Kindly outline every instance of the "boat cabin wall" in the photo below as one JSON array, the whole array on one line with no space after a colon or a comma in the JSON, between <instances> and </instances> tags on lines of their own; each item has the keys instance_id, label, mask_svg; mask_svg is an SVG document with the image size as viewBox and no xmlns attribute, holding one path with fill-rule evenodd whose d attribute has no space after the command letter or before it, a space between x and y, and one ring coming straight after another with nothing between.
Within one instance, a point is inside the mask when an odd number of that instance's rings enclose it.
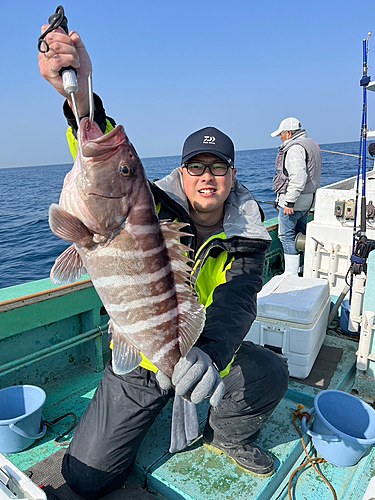
<instances>
[{"instance_id":1,"label":"boat cabin wall","mask_svg":"<svg viewBox=\"0 0 375 500\"><path fill-rule=\"evenodd\" d=\"M332 297L338 297L346 285L345 278L351 263L351 257L353 249L353 234L355 211L356 187L356 178L352 178L317 190L316 196L314 220L307 225L304 261L304 277L311 278L325 278L329 280ZM375 205L375 172L369 172L367 178L367 193L366 198L367 204L371 201ZM367 238L375 240L375 218L367 218L366 230ZM356 221L358 228L361 218L361 197L359 197L357 210Z\"/></svg>"},{"instance_id":2,"label":"boat cabin wall","mask_svg":"<svg viewBox=\"0 0 375 500\"><path fill-rule=\"evenodd\" d=\"M357 176L344 179L323 187L320 189L325 189L329 190L333 189L344 190L349 190L356 189L357 183ZM374 191L375 189L375 169L374 169L367 172L366 177L366 181L367 189ZM359 182L360 192L362 189L362 174L359 177Z\"/></svg>"}]
</instances>

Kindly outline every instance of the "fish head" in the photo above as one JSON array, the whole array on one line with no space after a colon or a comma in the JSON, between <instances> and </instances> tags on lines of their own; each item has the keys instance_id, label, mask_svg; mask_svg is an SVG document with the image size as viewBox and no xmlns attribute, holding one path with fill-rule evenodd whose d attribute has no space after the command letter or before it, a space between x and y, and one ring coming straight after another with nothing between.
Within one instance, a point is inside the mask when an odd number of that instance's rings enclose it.
<instances>
[{"instance_id":1,"label":"fish head","mask_svg":"<svg viewBox=\"0 0 375 500\"><path fill-rule=\"evenodd\" d=\"M121 125L117 126L107 134L103 134L97 125L85 118L80 121L79 133L80 137L80 169L77 173L76 184L80 196L88 212L88 219L96 222L91 224L91 228L101 234L107 234L122 226L126 220L132 207L136 204L143 186L147 186L147 178L141 161Z\"/></svg>"}]
</instances>

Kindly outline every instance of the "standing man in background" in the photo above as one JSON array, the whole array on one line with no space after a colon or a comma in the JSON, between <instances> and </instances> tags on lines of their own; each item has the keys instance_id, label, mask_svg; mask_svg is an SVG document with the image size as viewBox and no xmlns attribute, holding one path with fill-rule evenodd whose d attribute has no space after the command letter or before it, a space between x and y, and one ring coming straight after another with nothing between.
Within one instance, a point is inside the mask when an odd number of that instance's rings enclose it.
<instances>
[{"instance_id":1,"label":"standing man in background","mask_svg":"<svg viewBox=\"0 0 375 500\"><path fill-rule=\"evenodd\" d=\"M321 151L317 143L307 136L306 130L302 128L301 123L294 116L282 120L278 129L271 134L272 138L281 136L282 144L279 148L279 152L276 161L276 175L273 182L273 190L277 195L276 202L279 209L279 238L282 244L284 253L286 275L298 275L299 263L299 256L295 248L295 237L300 232L306 235L306 228L308 212L314 205L316 190L320 187L321 181L322 160Z\"/></svg>"}]
</instances>

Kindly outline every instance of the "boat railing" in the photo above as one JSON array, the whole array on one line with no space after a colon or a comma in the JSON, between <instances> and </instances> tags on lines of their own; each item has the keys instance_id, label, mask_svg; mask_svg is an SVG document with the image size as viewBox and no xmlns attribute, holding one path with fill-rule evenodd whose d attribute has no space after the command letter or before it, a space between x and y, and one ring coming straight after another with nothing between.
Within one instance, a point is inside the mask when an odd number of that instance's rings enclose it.
<instances>
[{"instance_id":1,"label":"boat railing","mask_svg":"<svg viewBox=\"0 0 375 500\"><path fill-rule=\"evenodd\" d=\"M24 296L17 297L7 300L0 302L0 313L10 311L22 307L34 304L65 295L92 287L93 285L90 279L86 279L86 280L71 284L61 286L57 288L44 290L31 294Z\"/></svg>"}]
</instances>

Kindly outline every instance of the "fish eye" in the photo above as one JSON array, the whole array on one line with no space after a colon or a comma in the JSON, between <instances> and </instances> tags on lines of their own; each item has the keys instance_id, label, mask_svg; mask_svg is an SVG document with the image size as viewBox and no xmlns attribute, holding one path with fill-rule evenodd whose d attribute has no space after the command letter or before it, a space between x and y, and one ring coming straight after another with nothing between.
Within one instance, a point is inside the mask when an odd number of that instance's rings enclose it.
<instances>
[{"instance_id":1,"label":"fish eye","mask_svg":"<svg viewBox=\"0 0 375 500\"><path fill-rule=\"evenodd\" d=\"M130 167L127 165L125 164L120 166L120 174L125 177L129 177L131 172Z\"/></svg>"}]
</instances>

